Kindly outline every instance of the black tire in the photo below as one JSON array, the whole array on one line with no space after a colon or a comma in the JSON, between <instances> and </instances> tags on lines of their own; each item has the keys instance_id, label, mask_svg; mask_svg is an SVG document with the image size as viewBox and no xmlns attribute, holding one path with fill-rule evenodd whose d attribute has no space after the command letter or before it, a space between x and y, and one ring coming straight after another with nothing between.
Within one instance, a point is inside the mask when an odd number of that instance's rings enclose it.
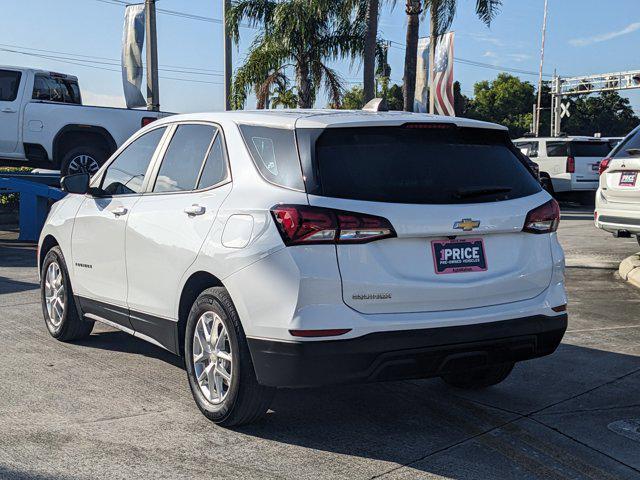
<instances>
[{"instance_id":1,"label":"black tire","mask_svg":"<svg viewBox=\"0 0 640 480\"><path fill-rule=\"evenodd\" d=\"M82 319L76 306L66 264L61 250L58 246L54 246L46 255L43 262L41 273L41 300L45 324L51 336L61 341L66 342L87 338L90 335L94 325L93 321ZM61 295L63 300L62 315L59 319L59 324L50 317L48 310L46 296L47 283L48 281L47 274L50 265L55 262L58 266L62 276L62 280L60 284L65 287Z\"/></svg>"},{"instance_id":2,"label":"black tire","mask_svg":"<svg viewBox=\"0 0 640 480\"><path fill-rule=\"evenodd\" d=\"M230 427L254 422L260 418L268 411L275 389L260 385L257 381L246 338L238 315L228 292L222 287L214 287L206 290L200 294L194 303L189 314L186 325L184 350L185 354L185 362L189 384L195 401L202 413L211 421L221 426ZM193 343L195 330L200 317L207 312L212 312L219 317L227 331L232 357L232 372L230 385L222 402L218 404L212 403L205 395L199 385L196 377L193 356Z\"/></svg>"},{"instance_id":3,"label":"black tire","mask_svg":"<svg viewBox=\"0 0 640 480\"><path fill-rule=\"evenodd\" d=\"M448 374L441 376L445 383L457 388L474 390L486 388L500 383L508 377L514 366L514 362L508 362L503 364L493 365L468 371Z\"/></svg>"},{"instance_id":4,"label":"black tire","mask_svg":"<svg viewBox=\"0 0 640 480\"><path fill-rule=\"evenodd\" d=\"M541 175L540 180L540 182L544 190L548 192L551 195L555 197L555 192L554 190L552 181L550 177L545 175Z\"/></svg>"},{"instance_id":5,"label":"black tire","mask_svg":"<svg viewBox=\"0 0 640 480\"><path fill-rule=\"evenodd\" d=\"M97 147L90 145L81 145L68 150L63 156L60 165L61 176L66 176L71 174L86 173L93 175L97 172L98 168L104 164L108 157L108 153ZM88 161L87 166L82 165L84 159Z\"/></svg>"}]
</instances>

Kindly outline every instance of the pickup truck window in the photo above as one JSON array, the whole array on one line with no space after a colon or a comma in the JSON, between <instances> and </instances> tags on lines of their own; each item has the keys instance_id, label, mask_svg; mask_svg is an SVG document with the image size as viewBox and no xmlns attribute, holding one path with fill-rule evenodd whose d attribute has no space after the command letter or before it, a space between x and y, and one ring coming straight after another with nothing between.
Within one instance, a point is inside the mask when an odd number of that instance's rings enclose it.
<instances>
[{"instance_id":1,"label":"pickup truck window","mask_svg":"<svg viewBox=\"0 0 640 480\"><path fill-rule=\"evenodd\" d=\"M109 166L104 175L102 183L102 189L106 194L111 196L133 194L141 193L147 171L150 163L158 146L160 141L165 133L166 127L162 127L151 131L140 137L133 142L124 150L119 155Z\"/></svg>"},{"instance_id":2,"label":"pickup truck window","mask_svg":"<svg viewBox=\"0 0 640 480\"><path fill-rule=\"evenodd\" d=\"M74 104L81 104L81 97L77 81L68 79L39 74L35 76L34 83L34 88L32 98L35 100Z\"/></svg>"},{"instance_id":3,"label":"pickup truck window","mask_svg":"<svg viewBox=\"0 0 640 480\"><path fill-rule=\"evenodd\" d=\"M20 83L21 76L21 72L6 70L0 70L0 101L5 101L12 102L16 100Z\"/></svg>"}]
</instances>

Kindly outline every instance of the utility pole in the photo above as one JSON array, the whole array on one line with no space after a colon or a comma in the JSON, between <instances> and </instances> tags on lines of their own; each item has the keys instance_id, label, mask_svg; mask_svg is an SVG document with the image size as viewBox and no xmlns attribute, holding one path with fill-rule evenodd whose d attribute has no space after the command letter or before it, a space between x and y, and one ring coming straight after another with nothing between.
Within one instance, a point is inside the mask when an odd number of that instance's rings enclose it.
<instances>
[{"instance_id":1,"label":"utility pole","mask_svg":"<svg viewBox=\"0 0 640 480\"><path fill-rule=\"evenodd\" d=\"M224 47L224 87L225 109L227 111L231 110L231 88L233 68L232 63L232 41L230 31L228 30L226 20L227 14L231 7L231 0L223 0L223 25Z\"/></svg>"},{"instance_id":2,"label":"utility pole","mask_svg":"<svg viewBox=\"0 0 640 480\"><path fill-rule=\"evenodd\" d=\"M542 89L543 68L544 60L545 44L548 8L548 0L545 0L544 7L544 12L542 32L541 53L539 72L538 86L537 99L537 105L535 119L535 124L534 133L536 137L539 136L540 120Z\"/></svg>"},{"instance_id":3,"label":"utility pole","mask_svg":"<svg viewBox=\"0 0 640 480\"><path fill-rule=\"evenodd\" d=\"M156 0L145 0L146 14L146 26L147 48L146 52L147 68L147 109L151 111L160 111L159 92L158 63L157 40L156 13Z\"/></svg>"}]
</instances>

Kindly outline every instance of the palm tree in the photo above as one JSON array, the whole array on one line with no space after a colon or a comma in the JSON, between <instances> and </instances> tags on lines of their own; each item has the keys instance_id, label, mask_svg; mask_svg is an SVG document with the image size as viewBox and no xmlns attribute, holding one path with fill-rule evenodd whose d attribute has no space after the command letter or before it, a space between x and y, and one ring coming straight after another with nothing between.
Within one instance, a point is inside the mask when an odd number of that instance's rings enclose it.
<instances>
[{"instance_id":1,"label":"palm tree","mask_svg":"<svg viewBox=\"0 0 640 480\"><path fill-rule=\"evenodd\" d=\"M378 22L379 8L380 4L379 0L367 0L366 7L365 21L366 25L363 56L363 86L364 100L365 104L375 96L375 64L377 41Z\"/></svg>"},{"instance_id":2,"label":"palm tree","mask_svg":"<svg viewBox=\"0 0 640 480\"><path fill-rule=\"evenodd\" d=\"M406 11L408 16L406 40L404 90L404 109L412 112L415 94L416 63L417 55L417 45L419 33L419 15L428 10L430 15L430 37L435 40L430 42L430 78L433 78L434 60L437 37L449 29L454 19L457 9L457 0L406 0ZM480 20L488 26L497 14L503 0L476 0L476 14Z\"/></svg>"},{"instance_id":3,"label":"palm tree","mask_svg":"<svg viewBox=\"0 0 640 480\"><path fill-rule=\"evenodd\" d=\"M339 105L343 90L342 81L337 72L327 64L332 61L348 56L354 57L363 51L364 22L356 21L344 14L345 9L343 4L334 0L235 0L228 12L226 22L235 41L239 40L239 28L241 21L246 20L253 26L260 26L262 30L254 40L243 66L237 71L232 90L232 100L235 108L243 108L249 90L254 86L258 94L258 106L264 106L271 88L284 78L288 69L295 70L298 104L299 108L311 108L321 87L325 88L332 104Z\"/></svg>"},{"instance_id":4,"label":"palm tree","mask_svg":"<svg viewBox=\"0 0 640 480\"><path fill-rule=\"evenodd\" d=\"M413 111L414 106L417 58L417 47L419 36L419 17L423 10L422 0L406 0L406 5L405 9L407 16L406 43L403 85L404 83L404 111Z\"/></svg>"},{"instance_id":5,"label":"palm tree","mask_svg":"<svg viewBox=\"0 0 640 480\"><path fill-rule=\"evenodd\" d=\"M278 83L274 92L274 96L270 104L271 108L283 107L284 108L295 108L298 104L298 98L293 88L289 88L287 83L286 82L282 83Z\"/></svg>"}]
</instances>

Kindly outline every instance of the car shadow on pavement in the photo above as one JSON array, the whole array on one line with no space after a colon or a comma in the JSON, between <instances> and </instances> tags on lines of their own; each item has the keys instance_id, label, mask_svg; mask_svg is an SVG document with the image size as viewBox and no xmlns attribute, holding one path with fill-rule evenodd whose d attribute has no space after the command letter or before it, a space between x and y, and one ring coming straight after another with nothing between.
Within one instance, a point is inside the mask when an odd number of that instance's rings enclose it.
<instances>
[{"instance_id":1,"label":"car shadow on pavement","mask_svg":"<svg viewBox=\"0 0 640 480\"><path fill-rule=\"evenodd\" d=\"M387 469L406 465L404 478L416 478L416 470L462 480L482 478L540 478L573 477L575 469L594 472L595 477L579 475L575 478L633 478L632 471L611 460L624 448L640 450L640 445L607 431L607 423L600 417L583 413L572 420L590 441L597 436L602 444L593 450L583 445L582 440L575 442L552 426L538 420L537 414L550 411L558 415L570 415L577 409L612 409L613 418L640 417L640 357L565 344L553 356L518 364L509 378L500 385L481 391L469 392L448 387L438 379L422 380L312 389L279 391L272 405L272 410L263 422L238 428L241 433L286 445L357 458L356 462L390 462ZM627 385L618 388L616 380L628 374ZM630 406L634 411L615 411L616 406ZM605 474L620 468L620 476ZM550 468L555 475L545 475Z\"/></svg>"},{"instance_id":2,"label":"car shadow on pavement","mask_svg":"<svg viewBox=\"0 0 640 480\"><path fill-rule=\"evenodd\" d=\"M91 348L123 353L134 354L156 359L184 370L184 364L182 358L167 351L148 342L135 337L127 333L107 327L96 323L94 331L88 339L75 342L75 344ZM109 331L95 331L96 327L102 330L109 328Z\"/></svg>"}]
</instances>

